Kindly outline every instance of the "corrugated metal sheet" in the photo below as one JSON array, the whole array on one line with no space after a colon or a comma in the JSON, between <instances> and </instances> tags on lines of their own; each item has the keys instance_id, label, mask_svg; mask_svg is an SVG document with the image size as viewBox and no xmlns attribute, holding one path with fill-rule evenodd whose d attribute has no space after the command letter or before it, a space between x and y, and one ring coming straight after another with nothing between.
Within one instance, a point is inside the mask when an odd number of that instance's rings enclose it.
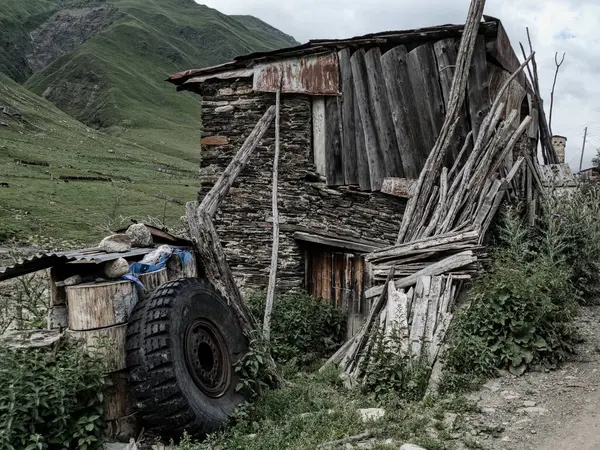
<instances>
[{"instance_id":1,"label":"corrugated metal sheet","mask_svg":"<svg viewBox=\"0 0 600 450\"><path fill-rule=\"evenodd\" d=\"M56 265L72 262L89 263L94 263L99 264L118 259L144 255L154 250L154 248L136 248L128 252L118 253L107 253L97 248L92 248L67 252L38 254L25 259L19 260L17 263L7 267L0 267L0 281L2 281L49 268Z\"/></svg>"},{"instance_id":2,"label":"corrugated metal sheet","mask_svg":"<svg viewBox=\"0 0 600 450\"><path fill-rule=\"evenodd\" d=\"M340 90L339 67L336 52L318 55L310 55L297 58L290 58L263 64L258 64L255 68L254 83L253 87L256 92L276 92L281 84L282 93L294 93L314 95L338 95Z\"/></svg>"}]
</instances>

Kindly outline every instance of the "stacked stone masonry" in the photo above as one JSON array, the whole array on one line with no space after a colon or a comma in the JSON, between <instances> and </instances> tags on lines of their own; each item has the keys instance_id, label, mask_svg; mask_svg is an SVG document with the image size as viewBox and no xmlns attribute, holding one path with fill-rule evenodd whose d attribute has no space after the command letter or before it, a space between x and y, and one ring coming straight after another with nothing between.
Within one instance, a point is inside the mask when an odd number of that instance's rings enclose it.
<instances>
[{"instance_id":1,"label":"stacked stone masonry","mask_svg":"<svg viewBox=\"0 0 600 450\"><path fill-rule=\"evenodd\" d=\"M312 148L311 97L301 95L283 95L281 109L281 153L279 167L279 210L281 227L278 276L280 289L287 290L303 285L305 263L303 249L294 239L294 232L301 231L324 234L333 233L350 239L357 238L383 244L392 244L396 238L406 201L379 193L360 192L350 187L327 188L324 183L307 181L307 172L314 172ZM216 218L216 226L231 267L243 292L266 286L270 267L272 235L272 216L271 195L274 146L274 125L267 133L233 186ZM200 93L203 97L203 143L201 153L201 179L200 200L208 192L268 107L275 103L275 95L253 92L251 80L245 79L241 81L222 80L203 84Z\"/></svg>"}]
</instances>

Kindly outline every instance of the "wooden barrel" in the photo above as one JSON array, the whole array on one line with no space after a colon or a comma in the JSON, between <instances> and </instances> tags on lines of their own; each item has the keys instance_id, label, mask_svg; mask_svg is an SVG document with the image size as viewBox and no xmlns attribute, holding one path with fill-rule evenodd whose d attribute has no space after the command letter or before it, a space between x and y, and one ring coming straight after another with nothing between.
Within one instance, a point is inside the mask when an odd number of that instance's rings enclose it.
<instances>
[{"instance_id":1,"label":"wooden barrel","mask_svg":"<svg viewBox=\"0 0 600 450\"><path fill-rule=\"evenodd\" d=\"M198 276L197 265L195 255L196 254L192 253L192 258L188 263L184 265L181 260L176 254L171 257L167 263L168 277L169 280L174 280L182 278L194 278Z\"/></svg>"},{"instance_id":2,"label":"wooden barrel","mask_svg":"<svg viewBox=\"0 0 600 450\"><path fill-rule=\"evenodd\" d=\"M157 271L139 275L138 278L143 285L145 289L145 293L149 293L161 285L169 281L168 272L166 267Z\"/></svg>"},{"instance_id":3,"label":"wooden barrel","mask_svg":"<svg viewBox=\"0 0 600 450\"><path fill-rule=\"evenodd\" d=\"M83 341L84 346L89 353L94 353L102 355L107 365L107 372L109 373L122 370L126 368L125 355L125 341L127 324L120 324L115 326L100 329L79 331L73 330L68 330L68 334L69 338L76 339Z\"/></svg>"},{"instance_id":4,"label":"wooden barrel","mask_svg":"<svg viewBox=\"0 0 600 450\"><path fill-rule=\"evenodd\" d=\"M66 287L68 307L68 319L69 329L78 331L98 329L126 323L137 301L137 292L133 284L129 281L116 281L103 283L88 283Z\"/></svg>"}]
</instances>

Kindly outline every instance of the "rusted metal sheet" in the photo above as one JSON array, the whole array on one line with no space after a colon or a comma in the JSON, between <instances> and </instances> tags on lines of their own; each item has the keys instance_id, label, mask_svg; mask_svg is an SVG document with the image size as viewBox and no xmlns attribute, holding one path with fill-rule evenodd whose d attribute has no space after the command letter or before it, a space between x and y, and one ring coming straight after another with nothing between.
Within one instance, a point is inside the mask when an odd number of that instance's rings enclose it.
<instances>
[{"instance_id":1,"label":"rusted metal sheet","mask_svg":"<svg viewBox=\"0 0 600 450\"><path fill-rule=\"evenodd\" d=\"M276 92L281 84L282 93L293 93L313 95L339 95L340 89L340 80L337 53L304 56L299 58L290 58L265 64L260 64L255 67L254 84L254 90L260 92Z\"/></svg>"}]
</instances>

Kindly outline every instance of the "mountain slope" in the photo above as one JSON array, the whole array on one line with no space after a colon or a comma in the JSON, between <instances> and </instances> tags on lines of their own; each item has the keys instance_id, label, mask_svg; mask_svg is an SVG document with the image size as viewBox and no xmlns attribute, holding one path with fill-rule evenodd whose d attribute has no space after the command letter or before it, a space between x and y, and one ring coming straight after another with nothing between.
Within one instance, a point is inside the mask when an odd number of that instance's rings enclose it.
<instances>
[{"instance_id":1,"label":"mountain slope","mask_svg":"<svg viewBox=\"0 0 600 450\"><path fill-rule=\"evenodd\" d=\"M90 244L116 226L130 217L139 219L156 217L170 225L176 225L184 211L183 202L195 199L197 189L196 180L198 161L186 162L125 140L100 133L81 124L46 101L0 73L0 224L0 242L12 237L21 239L35 235L81 241ZM165 198L174 200L165 203Z\"/></svg>"},{"instance_id":2,"label":"mountain slope","mask_svg":"<svg viewBox=\"0 0 600 450\"><path fill-rule=\"evenodd\" d=\"M263 51L296 44L292 38L255 19L229 17L213 9L197 4L192 0L82 0L69 2L33 31L33 52L28 58L36 69L48 64L26 81L26 87L49 100L77 119L95 128L100 128L171 155L190 160L195 157L198 148L200 97L188 94L178 94L163 80L176 71L221 63L235 56L255 51Z\"/></svg>"}]
</instances>

